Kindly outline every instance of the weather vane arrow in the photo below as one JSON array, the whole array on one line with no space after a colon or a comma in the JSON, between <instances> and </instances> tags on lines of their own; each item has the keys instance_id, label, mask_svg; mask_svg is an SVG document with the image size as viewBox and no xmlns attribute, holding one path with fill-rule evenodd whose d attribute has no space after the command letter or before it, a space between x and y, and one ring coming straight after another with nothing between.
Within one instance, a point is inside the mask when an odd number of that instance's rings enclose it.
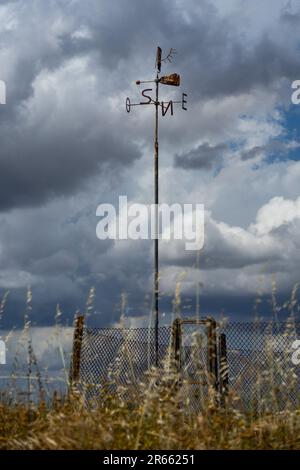
<instances>
[{"instance_id":1,"label":"weather vane arrow","mask_svg":"<svg viewBox=\"0 0 300 470\"><path fill-rule=\"evenodd\" d=\"M160 107L163 118L169 111L172 116L174 112L173 104L181 104L183 110L187 111L187 94L183 92L181 100L159 101L159 84L174 86L180 86L180 75L176 73L169 75L160 77L162 63L171 62L176 51L171 48L167 56L162 59L162 49L157 47L155 67L157 71L155 79L145 81L137 80L135 84L139 85L149 83L155 83L155 100L148 93L152 92L153 88L147 88L141 91L141 95L146 99L138 103L132 103L128 97L126 99L126 110L129 114L132 107L138 106L151 105L155 105L155 120L154 143L154 192L155 212L154 245L154 306L153 310L155 333L155 358L156 366L158 366L159 351L158 350L159 316L159 244L158 246L159 238L158 232L159 222L158 206L159 202L159 176L158 153L159 146L158 143L158 119L159 109Z\"/></svg>"}]
</instances>

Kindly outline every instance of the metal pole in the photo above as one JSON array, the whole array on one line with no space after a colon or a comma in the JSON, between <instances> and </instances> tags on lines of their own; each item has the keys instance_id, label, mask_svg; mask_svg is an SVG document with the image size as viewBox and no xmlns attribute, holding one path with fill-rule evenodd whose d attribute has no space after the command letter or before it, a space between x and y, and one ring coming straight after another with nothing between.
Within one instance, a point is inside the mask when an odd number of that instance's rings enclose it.
<instances>
[{"instance_id":1,"label":"metal pole","mask_svg":"<svg viewBox=\"0 0 300 470\"><path fill-rule=\"evenodd\" d=\"M158 231L159 225L158 215L159 193L159 177L158 154L159 150L158 141L158 117L159 103L158 99L159 95L159 77L157 72L156 81L156 90L155 113L155 124L154 147L154 189L155 211L155 229L154 252L154 310L155 332L155 363L158 367L158 352L159 316L159 256L158 249L159 235Z\"/></svg>"},{"instance_id":2,"label":"metal pole","mask_svg":"<svg viewBox=\"0 0 300 470\"><path fill-rule=\"evenodd\" d=\"M80 377L80 369L81 351L83 335L84 325L84 315L78 315L75 320L74 330L73 343L73 348L71 361L70 374L69 381L70 379L70 388L77 383Z\"/></svg>"},{"instance_id":3,"label":"metal pole","mask_svg":"<svg viewBox=\"0 0 300 470\"><path fill-rule=\"evenodd\" d=\"M154 143L154 204L155 208L154 219L154 291L153 314L154 323L155 359L156 366L158 366L159 360L159 207L159 162L158 125L158 119L159 107L162 106L162 116L165 116L169 108L172 116L173 114L173 103L182 103L182 109L186 110L185 104L187 95L183 92L181 101L175 101L171 100L166 103L164 108L163 102L159 103L159 82L165 85L180 86L180 76L176 73L159 78L162 62L171 61L175 50L171 48L167 56L163 60L161 47L157 47L156 62L156 79L143 81L137 79L136 84L148 83L155 82L156 86L156 96L155 101L149 96L144 93L148 91L152 91L152 88L143 90L142 95L149 101L144 101L137 103L131 103L128 97L126 99L126 110L129 114L132 106L149 105L155 105L155 120ZM151 238L153 238L153 233L151 227Z\"/></svg>"}]
</instances>

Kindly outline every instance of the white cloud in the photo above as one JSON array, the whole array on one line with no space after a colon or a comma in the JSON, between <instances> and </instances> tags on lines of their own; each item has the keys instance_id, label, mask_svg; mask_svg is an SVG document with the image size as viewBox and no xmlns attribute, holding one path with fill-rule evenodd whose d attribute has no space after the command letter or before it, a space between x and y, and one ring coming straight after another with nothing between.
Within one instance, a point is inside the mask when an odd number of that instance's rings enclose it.
<instances>
[{"instance_id":1,"label":"white cloud","mask_svg":"<svg viewBox=\"0 0 300 470\"><path fill-rule=\"evenodd\" d=\"M258 1L248 2L241 0L205 2L177 1L171 9L168 2L134 2L126 9L122 2L111 4L89 0L84 3L54 1L46 7L43 2L24 2L20 0L1 7L1 73L8 83L11 103L10 114L0 122L3 139L9 143L1 146L2 204L0 243L0 287L23 288L29 283L34 285L35 294L42 306L64 298L69 311L73 312L89 287L95 283L99 293L98 303L105 312L104 322L114 321L112 310L121 290L126 289L133 299L142 298L152 287L152 244L133 242L100 243L96 238L96 206L102 202L115 202L120 193L134 202L149 203L153 196L153 109L134 109L128 116L123 103L127 95L134 101L139 100L141 89L134 86L134 80L151 78L154 72L153 58L158 39L165 52L171 45L179 51L174 63L163 70L181 73L182 85L181 90L163 88L161 97L177 97L182 90L188 92L188 112L175 109L175 115L160 119L160 202L204 203L208 213L204 251L200 258L200 271L192 267L195 263L194 254L187 256L181 244L161 246L162 279L171 293L179 271L190 270L185 285L192 289L202 278L204 294L242 296L256 291L258 274L263 269L277 274L282 290L288 290L297 277L300 162L286 161L265 162L273 142L284 140L287 149L300 145L295 139L287 140L287 130L283 112L290 100L290 83L299 69L299 56L296 39L298 30L281 17L287 2L274 0L271 7ZM206 144L225 150L209 171L185 170L172 166L175 154L185 154ZM100 173L98 164L101 160L112 167L112 172ZM77 178L83 183L79 187L70 183ZM253 158L242 160L246 152L252 152ZM295 11L296 2L291 2L291 11Z\"/></svg>"},{"instance_id":2,"label":"white cloud","mask_svg":"<svg viewBox=\"0 0 300 470\"><path fill-rule=\"evenodd\" d=\"M264 235L271 232L271 231L284 225L288 225L289 224L296 219L300 219L300 196L295 200L291 200L285 199L281 196L278 196L271 199L267 204L260 208L257 214L256 221L250 228L250 230L259 235Z\"/></svg>"}]
</instances>

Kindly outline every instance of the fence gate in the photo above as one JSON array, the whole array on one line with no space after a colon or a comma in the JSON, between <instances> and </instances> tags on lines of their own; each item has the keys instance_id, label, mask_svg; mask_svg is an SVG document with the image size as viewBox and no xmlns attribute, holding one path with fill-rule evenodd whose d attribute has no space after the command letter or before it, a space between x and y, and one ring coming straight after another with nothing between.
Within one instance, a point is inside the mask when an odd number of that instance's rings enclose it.
<instances>
[{"instance_id":1,"label":"fence gate","mask_svg":"<svg viewBox=\"0 0 300 470\"><path fill-rule=\"evenodd\" d=\"M219 334L219 327L214 319L210 317L198 319L176 319L173 324L173 346L176 368L180 374L182 390L183 395L188 396L193 406L197 408L201 406L201 400L204 400L207 395L209 386L213 388L219 395L221 404L228 389L228 369L227 360L226 337L224 333Z\"/></svg>"},{"instance_id":2,"label":"fence gate","mask_svg":"<svg viewBox=\"0 0 300 470\"><path fill-rule=\"evenodd\" d=\"M126 329L114 328L90 328L84 326L84 316L78 316L75 320L72 360L70 370L70 385L82 384L90 397L96 396L109 383L113 382L124 385L138 385L145 374L155 363L154 330L147 328ZM221 380L220 366L226 362L226 347L225 334L218 337L216 321L210 317L201 319L176 319L171 327L160 327L159 332L159 366L163 367L166 357L173 358L175 366L180 376L179 382L183 395L188 395L191 401L196 401L195 407L201 397L206 397L209 385L221 392L225 390L226 380ZM110 385L111 389L114 389L114 385Z\"/></svg>"}]
</instances>

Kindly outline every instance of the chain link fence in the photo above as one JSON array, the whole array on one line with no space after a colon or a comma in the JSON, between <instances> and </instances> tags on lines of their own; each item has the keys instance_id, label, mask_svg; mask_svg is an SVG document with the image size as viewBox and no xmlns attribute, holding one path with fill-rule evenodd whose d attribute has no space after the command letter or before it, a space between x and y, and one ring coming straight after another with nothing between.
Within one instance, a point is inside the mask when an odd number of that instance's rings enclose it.
<instances>
[{"instance_id":1,"label":"chain link fence","mask_svg":"<svg viewBox=\"0 0 300 470\"><path fill-rule=\"evenodd\" d=\"M128 390L133 387L137 388L141 382L146 380L146 374L155 364L156 357L155 352L155 333L154 329L141 328L132 329L96 328L83 328L81 352L80 357L80 382L84 385L88 398L95 397L104 391L112 393L118 388L122 386ZM159 367L163 367L163 362L168 356L170 349L171 327L163 327L159 329L159 357L158 363Z\"/></svg>"},{"instance_id":2,"label":"chain link fence","mask_svg":"<svg viewBox=\"0 0 300 470\"><path fill-rule=\"evenodd\" d=\"M292 359L295 352L293 345L294 341L300 338L300 321L289 320L285 322L229 322L219 326L219 334L224 333L226 340L228 375L228 388L234 392L243 405L251 404L255 409L264 408L276 404L280 410L288 405L298 406L300 395L300 365L294 364Z\"/></svg>"},{"instance_id":3,"label":"chain link fence","mask_svg":"<svg viewBox=\"0 0 300 470\"><path fill-rule=\"evenodd\" d=\"M220 397L220 401L228 394L235 396L235 400L243 406L250 406L256 409L266 408L275 402L280 410L288 404L292 406L299 405L300 389L300 366L293 364L292 360L294 340L300 339L300 321L272 322L238 322L216 323L213 319L193 320L183 320L177 319L172 326L159 327L159 356L158 364L160 369L171 363L176 367L180 377L181 392L183 397L188 397L192 407L198 407L199 403L207 394L209 385L213 385ZM85 328L82 322L81 329L75 329L72 372L71 379L81 383L88 398L101 396L102 391L113 393L121 386L130 396L130 390L138 391L141 383L148 380L149 372L155 365L155 330L150 328Z\"/></svg>"}]
</instances>

